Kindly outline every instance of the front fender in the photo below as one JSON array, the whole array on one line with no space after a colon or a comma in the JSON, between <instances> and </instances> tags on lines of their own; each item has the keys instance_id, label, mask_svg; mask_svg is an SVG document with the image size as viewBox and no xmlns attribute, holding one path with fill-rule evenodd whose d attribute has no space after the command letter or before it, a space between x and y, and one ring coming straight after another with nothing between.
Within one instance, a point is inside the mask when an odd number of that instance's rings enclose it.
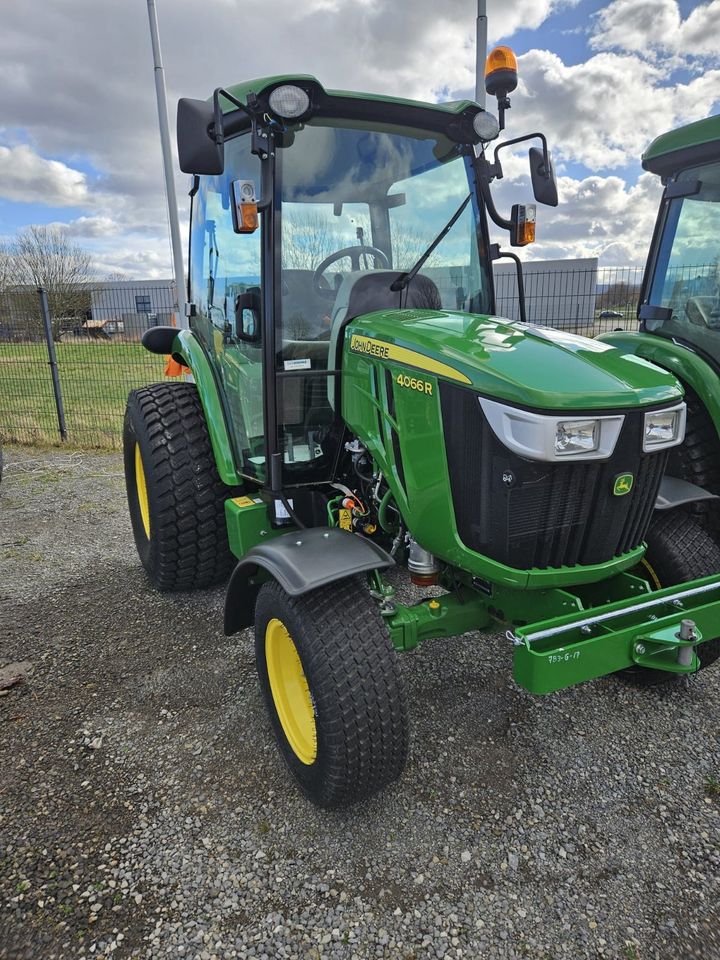
<instances>
[{"instance_id":1,"label":"front fender","mask_svg":"<svg viewBox=\"0 0 720 960\"><path fill-rule=\"evenodd\" d=\"M287 533L250 549L236 567L229 582L226 596L224 616L224 633L231 635L252 624L256 598L262 582L272 576L290 596L299 596L314 589L359 573L391 567L395 561L382 548L364 537L335 528L318 527Z\"/></svg>"},{"instance_id":2,"label":"front fender","mask_svg":"<svg viewBox=\"0 0 720 960\"><path fill-rule=\"evenodd\" d=\"M599 335L598 340L613 345L628 354L632 354L660 366L672 373L681 381L687 384L698 396L708 411L720 436L720 378L715 370L699 355L689 347L681 345L661 336L637 332L617 332Z\"/></svg>"}]
</instances>

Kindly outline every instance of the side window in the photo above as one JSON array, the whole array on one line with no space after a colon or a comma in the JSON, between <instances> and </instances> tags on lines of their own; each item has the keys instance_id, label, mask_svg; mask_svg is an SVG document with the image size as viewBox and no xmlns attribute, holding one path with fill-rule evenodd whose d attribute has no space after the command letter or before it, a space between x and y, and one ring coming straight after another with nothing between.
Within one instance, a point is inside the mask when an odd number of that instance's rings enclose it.
<instances>
[{"instance_id":1,"label":"side window","mask_svg":"<svg viewBox=\"0 0 720 960\"><path fill-rule=\"evenodd\" d=\"M699 180L701 185L697 193L670 201L648 302L670 309L669 319L645 321L649 330L679 337L695 345L720 362L720 178L720 165L712 164L683 172L677 180Z\"/></svg>"},{"instance_id":2,"label":"side window","mask_svg":"<svg viewBox=\"0 0 720 960\"><path fill-rule=\"evenodd\" d=\"M214 365L221 388L222 400L231 429L237 460L244 474L262 479L264 475L264 453L260 311L261 305L261 230L240 235L234 231L231 203L231 185L234 180L251 180L260 195L261 163L251 152L249 134L225 142L225 173L214 177L202 177L193 210L190 262L190 291L197 313L191 322L193 329L204 345Z\"/></svg>"}]
</instances>

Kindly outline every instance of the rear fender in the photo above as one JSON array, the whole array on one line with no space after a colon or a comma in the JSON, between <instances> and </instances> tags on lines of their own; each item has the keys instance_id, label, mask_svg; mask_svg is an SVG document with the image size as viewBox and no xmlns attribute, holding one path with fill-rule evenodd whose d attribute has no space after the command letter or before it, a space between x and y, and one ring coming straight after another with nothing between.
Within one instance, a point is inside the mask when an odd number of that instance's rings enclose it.
<instances>
[{"instance_id":1,"label":"rear fender","mask_svg":"<svg viewBox=\"0 0 720 960\"><path fill-rule=\"evenodd\" d=\"M383 549L368 539L336 528L318 527L288 533L252 548L236 566L229 583L225 600L224 629L226 635L231 635L253 624L255 603L261 584L270 578L275 579L289 596L299 596L324 585L361 573L393 566L395 562Z\"/></svg>"},{"instance_id":2,"label":"rear fender","mask_svg":"<svg viewBox=\"0 0 720 960\"><path fill-rule=\"evenodd\" d=\"M188 367L197 387L204 413L217 469L221 479L227 485L233 487L242 485L243 479L237 469L229 432L216 377L206 353L192 330L180 330L170 327L149 329L143 337L143 343L151 352L171 354L174 359ZM176 335L171 339L169 331Z\"/></svg>"}]
</instances>

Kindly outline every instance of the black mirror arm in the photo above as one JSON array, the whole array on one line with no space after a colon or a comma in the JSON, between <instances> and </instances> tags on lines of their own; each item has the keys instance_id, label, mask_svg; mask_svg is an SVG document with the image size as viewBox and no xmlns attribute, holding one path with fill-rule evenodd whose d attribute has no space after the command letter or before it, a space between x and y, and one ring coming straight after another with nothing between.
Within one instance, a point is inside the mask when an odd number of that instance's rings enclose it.
<instances>
[{"instance_id":1,"label":"black mirror arm","mask_svg":"<svg viewBox=\"0 0 720 960\"><path fill-rule=\"evenodd\" d=\"M222 118L222 111L220 105L220 97L222 96L253 119L255 115L246 105L223 88L217 87L213 94L213 99L214 115L215 119L213 135L216 143L220 143L224 142L224 136Z\"/></svg>"},{"instance_id":2,"label":"black mirror arm","mask_svg":"<svg viewBox=\"0 0 720 960\"><path fill-rule=\"evenodd\" d=\"M545 135L539 132L536 132L502 142L495 147L494 154L494 166L501 169L498 159L498 154L500 150L512 145L536 138L541 140L543 153L543 169L541 172L546 179L550 179L550 173L549 154ZM501 171L498 178L502 177Z\"/></svg>"},{"instance_id":3,"label":"black mirror arm","mask_svg":"<svg viewBox=\"0 0 720 960\"><path fill-rule=\"evenodd\" d=\"M493 261L504 258L512 259L516 266L518 291L518 300L520 320L523 323L527 323L526 314L524 284L522 266L522 262L518 256L511 252L507 251L501 251L498 244L492 244L490 248L490 259Z\"/></svg>"},{"instance_id":4,"label":"black mirror arm","mask_svg":"<svg viewBox=\"0 0 720 960\"><path fill-rule=\"evenodd\" d=\"M502 217L495 206L489 184L488 177L482 169L478 170L478 184L486 209L494 223L502 229L511 230L513 227L512 221Z\"/></svg>"}]
</instances>

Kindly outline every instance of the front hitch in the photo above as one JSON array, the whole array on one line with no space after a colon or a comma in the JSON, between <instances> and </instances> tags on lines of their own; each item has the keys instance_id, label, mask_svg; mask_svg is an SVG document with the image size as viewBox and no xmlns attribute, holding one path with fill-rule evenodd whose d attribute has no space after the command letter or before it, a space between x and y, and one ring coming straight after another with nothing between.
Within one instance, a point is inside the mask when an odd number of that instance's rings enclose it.
<instances>
[{"instance_id":1,"label":"front hitch","mask_svg":"<svg viewBox=\"0 0 720 960\"><path fill-rule=\"evenodd\" d=\"M647 594L640 599L632 598L515 629L509 636L515 646L514 675L517 682L532 693L548 693L633 666L638 666L682 674L696 673L702 659L702 643L720 636L720 577L715 576Z\"/></svg>"}]
</instances>

